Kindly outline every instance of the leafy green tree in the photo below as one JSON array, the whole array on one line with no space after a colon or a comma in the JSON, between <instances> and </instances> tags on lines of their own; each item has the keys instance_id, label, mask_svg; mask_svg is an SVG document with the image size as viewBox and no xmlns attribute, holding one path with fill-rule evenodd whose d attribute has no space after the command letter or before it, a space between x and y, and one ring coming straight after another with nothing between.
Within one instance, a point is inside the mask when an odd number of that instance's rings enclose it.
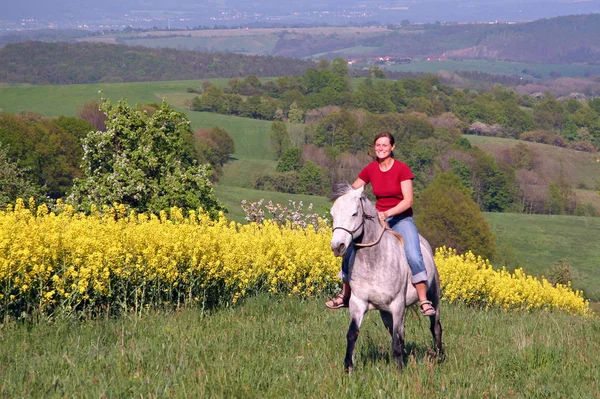
<instances>
[{"instance_id":1,"label":"leafy green tree","mask_svg":"<svg viewBox=\"0 0 600 399\"><path fill-rule=\"evenodd\" d=\"M281 121L275 121L271 123L270 140L271 147L276 155L277 159L281 158L281 157L289 146L291 141L287 127L285 123Z\"/></svg>"},{"instance_id":2,"label":"leafy green tree","mask_svg":"<svg viewBox=\"0 0 600 399\"><path fill-rule=\"evenodd\" d=\"M304 112L298 105L295 101L290 105L290 107L288 113L288 119L290 123L303 123L304 121Z\"/></svg>"},{"instance_id":3,"label":"leafy green tree","mask_svg":"<svg viewBox=\"0 0 600 399\"><path fill-rule=\"evenodd\" d=\"M547 193L546 210L548 214L563 215L572 214L576 207L576 199L575 194L571 186L565 177L561 176L557 181L548 184L547 189Z\"/></svg>"},{"instance_id":4,"label":"leafy green tree","mask_svg":"<svg viewBox=\"0 0 600 399\"><path fill-rule=\"evenodd\" d=\"M360 136L359 124L356 119L351 113L343 109L339 112L333 112L320 120L317 124L314 140L317 145L322 147L326 146L335 147L339 149L344 150L357 147L364 148L363 144L355 142Z\"/></svg>"},{"instance_id":5,"label":"leafy green tree","mask_svg":"<svg viewBox=\"0 0 600 399\"><path fill-rule=\"evenodd\" d=\"M516 182L512 182L508 175L501 169L493 157L478 149L471 149L470 154L474 156L474 163L472 167L473 187L473 198L483 211L492 212L501 212L507 209L512 202L514 195L512 187L517 187Z\"/></svg>"},{"instance_id":6,"label":"leafy green tree","mask_svg":"<svg viewBox=\"0 0 600 399\"><path fill-rule=\"evenodd\" d=\"M43 117L37 114L29 112L16 115L0 112L0 142L8 146L7 150L11 159L17 161L19 165L26 168L28 177L44 189L45 193L52 198L61 198L72 186L73 178L81 175L79 165L81 152L78 137L62 128L56 120Z\"/></svg>"},{"instance_id":7,"label":"leafy green tree","mask_svg":"<svg viewBox=\"0 0 600 399\"><path fill-rule=\"evenodd\" d=\"M107 131L90 132L83 141L84 150L83 163L84 178L76 180L68 200L80 209L88 209L93 204L99 206L121 203L141 212L147 211L156 212L175 206L187 209L202 208L213 215L225 208L215 197L209 178L211 171L210 165L199 165L185 153L184 139L192 135L190 124L184 114L177 112L164 101L156 112L150 116L139 109L130 107L124 99L115 106L106 99L102 99L101 109L107 114Z\"/></svg>"},{"instance_id":8,"label":"leafy green tree","mask_svg":"<svg viewBox=\"0 0 600 399\"><path fill-rule=\"evenodd\" d=\"M17 198L22 198L26 200L32 197L36 199L38 203L45 200L41 188L29 179L26 174L26 169L22 168L17 163L10 159L9 153L6 147L0 144L0 209L5 209L7 205L14 204Z\"/></svg>"},{"instance_id":9,"label":"leafy green tree","mask_svg":"<svg viewBox=\"0 0 600 399\"><path fill-rule=\"evenodd\" d=\"M551 93L546 92L542 101L534 107L533 120L533 127L536 129L542 129L552 131L559 131L563 128L565 121L565 112L561 103L557 101Z\"/></svg>"},{"instance_id":10,"label":"leafy green tree","mask_svg":"<svg viewBox=\"0 0 600 399\"><path fill-rule=\"evenodd\" d=\"M421 191L420 195L415 203L415 218L419 231L430 243L434 248L443 246L447 246L455 249L460 253L471 251L488 259L492 259L496 253L494 237L488 224L477 205L470 197L467 188L462 185L459 177L449 172L439 175L425 190Z\"/></svg>"},{"instance_id":11,"label":"leafy green tree","mask_svg":"<svg viewBox=\"0 0 600 399\"><path fill-rule=\"evenodd\" d=\"M352 93L352 102L355 107L364 109L370 112L377 113L387 113L395 111L396 107L385 91L376 89L371 79L367 78L366 80L360 83L358 89Z\"/></svg>"},{"instance_id":12,"label":"leafy green tree","mask_svg":"<svg viewBox=\"0 0 600 399\"><path fill-rule=\"evenodd\" d=\"M376 66L369 68L369 76L373 78L380 79L385 79L386 77L385 72L378 67Z\"/></svg>"},{"instance_id":13,"label":"leafy green tree","mask_svg":"<svg viewBox=\"0 0 600 399\"><path fill-rule=\"evenodd\" d=\"M347 63L345 59L341 58L335 58L332 62L331 61L330 70L335 74L342 77L346 77L347 76L349 72L349 68Z\"/></svg>"},{"instance_id":14,"label":"leafy green tree","mask_svg":"<svg viewBox=\"0 0 600 399\"><path fill-rule=\"evenodd\" d=\"M303 165L302 153L302 149L299 147L291 147L286 149L279 160L276 170L278 172L297 171L301 169Z\"/></svg>"},{"instance_id":15,"label":"leafy green tree","mask_svg":"<svg viewBox=\"0 0 600 399\"><path fill-rule=\"evenodd\" d=\"M317 195L325 195L331 191L331 186L327 172L309 159L298 172L299 186L299 193Z\"/></svg>"},{"instance_id":16,"label":"leafy green tree","mask_svg":"<svg viewBox=\"0 0 600 399\"><path fill-rule=\"evenodd\" d=\"M407 110L410 111L419 112L424 113L430 116L433 115L433 107L431 102L425 98L421 97L413 97L409 102L407 106Z\"/></svg>"},{"instance_id":17,"label":"leafy green tree","mask_svg":"<svg viewBox=\"0 0 600 399\"><path fill-rule=\"evenodd\" d=\"M234 142L230 134L224 129L218 126L210 129L200 129L194 135L197 140L205 143L210 150L209 154L204 154L204 158L214 166L222 166L230 160L231 156L235 151Z\"/></svg>"}]
</instances>

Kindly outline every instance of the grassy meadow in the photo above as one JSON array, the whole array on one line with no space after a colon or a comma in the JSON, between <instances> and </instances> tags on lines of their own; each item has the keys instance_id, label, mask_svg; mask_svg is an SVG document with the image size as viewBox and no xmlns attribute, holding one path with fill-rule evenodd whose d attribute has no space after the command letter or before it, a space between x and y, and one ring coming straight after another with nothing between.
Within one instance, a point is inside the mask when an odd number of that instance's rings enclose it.
<instances>
[{"instance_id":1,"label":"grassy meadow","mask_svg":"<svg viewBox=\"0 0 600 399\"><path fill-rule=\"evenodd\" d=\"M600 237L600 217L584 217L553 215L531 215L500 213L484 213L485 217L496 237L499 250L502 258L506 260L505 265L511 270L517 267L521 267L528 273L534 275L544 275L548 277L550 270L559 262L563 262L572 266L572 281L575 288L584 291L585 297L600 301L600 254L596 237Z\"/></svg>"},{"instance_id":2,"label":"grassy meadow","mask_svg":"<svg viewBox=\"0 0 600 399\"><path fill-rule=\"evenodd\" d=\"M348 319L347 310L332 311L324 308L324 298L306 299L261 294L234 306L212 310L186 309L175 312L148 312L141 317L132 315L111 319L101 319L78 322L69 320L11 323L0 326L0 397L65 397L298 398L313 397L328 398L351 397L380 398L600 398L600 319L576 317L560 313L510 313L494 310L484 311L457 305L442 305L442 319L447 360L441 363L430 356L431 340L427 321L414 311L407 312L405 336L408 358L403 372L398 373L391 355L391 341L376 312L368 313L363 323L355 352L355 370L349 375L342 370Z\"/></svg>"}]
</instances>

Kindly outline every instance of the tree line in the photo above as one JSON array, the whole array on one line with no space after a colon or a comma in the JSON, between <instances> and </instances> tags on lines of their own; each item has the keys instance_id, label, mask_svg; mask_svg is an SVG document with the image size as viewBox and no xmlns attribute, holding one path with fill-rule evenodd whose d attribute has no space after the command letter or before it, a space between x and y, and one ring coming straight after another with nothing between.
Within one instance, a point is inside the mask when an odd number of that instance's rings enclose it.
<instances>
[{"instance_id":1,"label":"tree line","mask_svg":"<svg viewBox=\"0 0 600 399\"><path fill-rule=\"evenodd\" d=\"M519 145L500 162L471 145L460 134L473 134L515 138L565 147L581 151L595 152L600 141L600 100L583 101L574 99L560 101L548 93L538 97L522 96L500 85L485 93L456 89L442 84L436 75L394 81L370 77L364 79L354 90L347 79L348 69L343 60L337 59L330 63L322 60L317 68L310 68L303 75L282 77L264 82L254 76L230 80L222 90L207 82L200 88L189 90L203 92L190 103L191 109L272 120L271 142L279 163L276 172L260 174L255 181L254 188L287 192L326 195L332 182L352 179L368 159L367 153L375 134L384 130L391 131L402 145L398 151L401 158L410 165L420 185L417 189L424 189L439 172L452 172L459 177L466 190L482 211L497 212L510 211L540 213L595 214L594 206L578 203L571 187L564 179L544 183L545 191L540 195L538 182L531 180L531 173L535 168L534 151L526 145ZM290 133L288 126L301 125Z\"/></svg>"},{"instance_id":2,"label":"tree line","mask_svg":"<svg viewBox=\"0 0 600 399\"><path fill-rule=\"evenodd\" d=\"M83 84L204 79L222 77L230 78L252 75L264 77L302 74L313 62L273 56L250 56L231 53L204 53L164 48L158 49L151 49L143 47L101 43L69 43L65 42L47 43L32 41L8 44L0 50L0 82L9 83L25 83L37 85L48 84Z\"/></svg>"},{"instance_id":3,"label":"tree line","mask_svg":"<svg viewBox=\"0 0 600 399\"><path fill-rule=\"evenodd\" d=\"M541 142L582 151L595 152L600 145L600 99L583 100L575 98L558 99L548 92L538 96L521 95L501 85L496 85L493 90L481 92L457 89L442 83L439 76L430 74L420 77L395 80L383 79L387 75L376 67L371 68L371 75L361 81L355 89L350 84L348 67L343 59L338 58L330 62L321 60L316 68L309 68L299 76L285 76L263 82L255 76L231 79L223 90L206 81L201 88L189 88L188 91L201 93L188 104L192 110L225 114L267 120L281 120L295 123L312 122L306 119L311 111L328 106L338 106L345 109L361 109L371 114L410 113L419 113L433 118L449 113L455 116L463 123L462 128L464 133L503 137L519 138L529 141ZM365 139L357 140L353 133L336 129L321 129L315 137L315 143L322 146L326 143L344 150L349 149L353 152L365 146Z\"/></svg>"}]
</instances>

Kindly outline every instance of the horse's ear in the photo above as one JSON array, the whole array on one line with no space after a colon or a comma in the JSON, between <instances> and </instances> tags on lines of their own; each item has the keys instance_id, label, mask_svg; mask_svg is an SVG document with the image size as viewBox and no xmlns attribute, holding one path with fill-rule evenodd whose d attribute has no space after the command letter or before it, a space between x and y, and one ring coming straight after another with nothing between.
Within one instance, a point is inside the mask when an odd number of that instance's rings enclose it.
<instances>
[{"instance_id":1,"label":"horse's ear","mask_svg":"<svg viewBox=\"0 0 600 399\"><path fill-rule=\"evenodd\" d=\"M359 196L361 196L364 190L364 186L359 187L361 188L355 189L355 194Z\"/></svg>"}]
</instances>

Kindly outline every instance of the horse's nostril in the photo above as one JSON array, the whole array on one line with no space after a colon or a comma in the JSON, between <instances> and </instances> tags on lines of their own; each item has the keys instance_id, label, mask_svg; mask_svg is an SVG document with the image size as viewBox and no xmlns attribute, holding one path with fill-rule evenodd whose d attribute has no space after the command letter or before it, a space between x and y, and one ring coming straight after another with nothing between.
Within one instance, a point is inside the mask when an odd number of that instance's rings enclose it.
<instances>
[{"instance_id":1,"label":"horse's nostril","mask_svg":"<svg viewBox=\"0 0 600 399\"><path fill-rule=\"evenodd\" d=\"M346 245L343 243L341 243L338 248L339 253L342 254L344 253L346 249Z\"/></svg>"}]
</instances>

